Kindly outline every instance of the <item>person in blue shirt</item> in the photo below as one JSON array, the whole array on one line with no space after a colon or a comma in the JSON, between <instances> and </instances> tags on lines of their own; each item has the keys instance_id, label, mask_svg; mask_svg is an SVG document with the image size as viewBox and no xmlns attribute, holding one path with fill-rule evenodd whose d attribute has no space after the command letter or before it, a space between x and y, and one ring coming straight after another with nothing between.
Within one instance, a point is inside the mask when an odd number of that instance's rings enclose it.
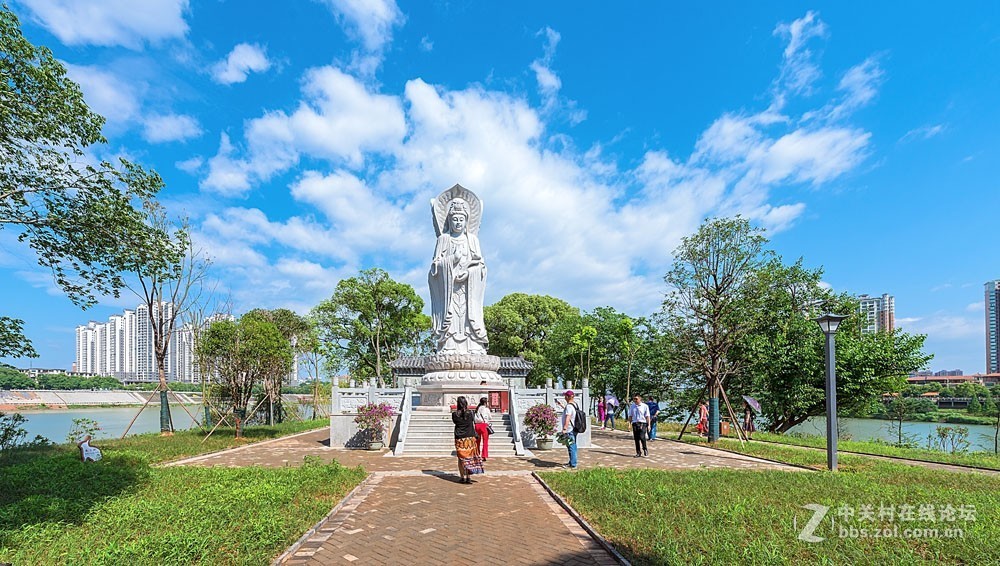
<instances>
[{"instance_id":1,"label":"person in blue shirt","mask_svg":"<svg viewBox=\"0 0 1000 566\"><path fill-rule=\"evenodd\" d=\"M659 411L658 403L653 395L649 399L646 403L649 408L650 421L649 436L649 440L652 441L656 439L657 425L657 415Z\"/></svg>"}]
</instances>

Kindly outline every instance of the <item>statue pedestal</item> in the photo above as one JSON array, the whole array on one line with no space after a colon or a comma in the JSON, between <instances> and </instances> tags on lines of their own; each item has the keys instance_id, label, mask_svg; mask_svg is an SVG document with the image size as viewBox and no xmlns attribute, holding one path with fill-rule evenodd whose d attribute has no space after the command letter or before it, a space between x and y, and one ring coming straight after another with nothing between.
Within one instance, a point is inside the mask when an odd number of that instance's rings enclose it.
<instances>
[{"instance_id":1,"label":"statue pedestal","mask_svg":"<svg viewBox=\"0 0 1000 566\"><path fill-rule=\"evenodd\" d=\"M487 392L507 388L504 380L497 372L500 366L500 358L483 353L442 352L424 357L425 374L418 389L421 394L421 407L434 406L448 407L456 402L457 397L464 395L468 398L470 406L474 406L478 401L479 397L486 396Z\"/></svg>"}]
</instances>

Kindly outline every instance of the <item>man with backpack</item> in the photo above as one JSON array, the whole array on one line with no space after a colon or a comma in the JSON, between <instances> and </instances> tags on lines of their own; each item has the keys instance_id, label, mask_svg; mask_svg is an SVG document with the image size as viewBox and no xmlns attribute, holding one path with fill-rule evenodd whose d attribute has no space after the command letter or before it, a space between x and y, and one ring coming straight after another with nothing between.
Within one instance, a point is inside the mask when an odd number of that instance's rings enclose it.
<instances>
[{"instance_id":1,"label":"man with backpack","mask_svg":"<svg viewBox=\"0 0 1000 566\"><path fill-rule=\"evenodd\" d=\"M575 395L572 390L567 390L564 394L566 404L564 408L561 423L561 430L566 438L566 443L569 454L569 463L563 466L570 469L577 468L577 447L576 438L577 434L586 431L587 417L577 406L574 401Z\"/></svg>"}]
</instances>

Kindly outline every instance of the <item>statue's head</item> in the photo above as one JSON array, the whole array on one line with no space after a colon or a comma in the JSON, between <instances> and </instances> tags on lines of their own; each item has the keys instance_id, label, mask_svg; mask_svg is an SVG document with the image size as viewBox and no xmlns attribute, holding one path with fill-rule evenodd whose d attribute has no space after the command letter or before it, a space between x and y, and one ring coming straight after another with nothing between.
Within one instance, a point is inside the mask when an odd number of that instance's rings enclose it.
<instances>
[{"instance_id":1,"label":"statue's head","mask_svg":"<svg viewBox=\"0 0 1000 566\"><path fill-rule=\"evenodd\" d=\"M449 204L447 213L448 231L458 234L465 232L467 222L469 215L469 206L467 202L460 198L454 198Z\"/></svg>"}]
</instances>

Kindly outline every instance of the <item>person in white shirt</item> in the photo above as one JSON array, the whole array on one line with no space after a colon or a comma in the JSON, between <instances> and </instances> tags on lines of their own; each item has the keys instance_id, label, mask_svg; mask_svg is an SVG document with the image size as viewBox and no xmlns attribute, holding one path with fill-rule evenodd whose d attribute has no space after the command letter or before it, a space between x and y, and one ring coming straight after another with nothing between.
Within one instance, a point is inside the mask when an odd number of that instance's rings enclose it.
<instances>
[{"instance_id":1,"label":"person in white shirt","mask_svg":"<svg viewBox=\"0 0 1000 566\"><path fill-rule=\"evenodd\" d=\"M648 455L646 436L651 420L648 404L643 403L640 395L635 395L628 412L635 444L636 458Z\"/></svg>"},{"instance_id":2,"label":"person in white shirt","mask_svg":"<svg viewBox=\"0 0 1000 566\"><path fill-rule=\"evenodd\" d=\"M574 426L576 413L579 409L574 401L575 395L572 390L567 390L564 394L565 404L562 416L560 430L565 434L570 437L567 447L569 455L569 463L563 466L574 470L577 466L577 455L576 434Z\"/></svg>"},{"instance_id":3,"label":"person in white shirt","mask_svg":"<svg viewBox=\"0 0 1000 566\"><path fill-rule=\"evenodd\" d=\"M491 411L488 405L488 401L486 397L482 397L475 412L474 424L480 451L480 455L485 462L488 458L489 429L491 422Z\"/></svg>"}]
</instances>

